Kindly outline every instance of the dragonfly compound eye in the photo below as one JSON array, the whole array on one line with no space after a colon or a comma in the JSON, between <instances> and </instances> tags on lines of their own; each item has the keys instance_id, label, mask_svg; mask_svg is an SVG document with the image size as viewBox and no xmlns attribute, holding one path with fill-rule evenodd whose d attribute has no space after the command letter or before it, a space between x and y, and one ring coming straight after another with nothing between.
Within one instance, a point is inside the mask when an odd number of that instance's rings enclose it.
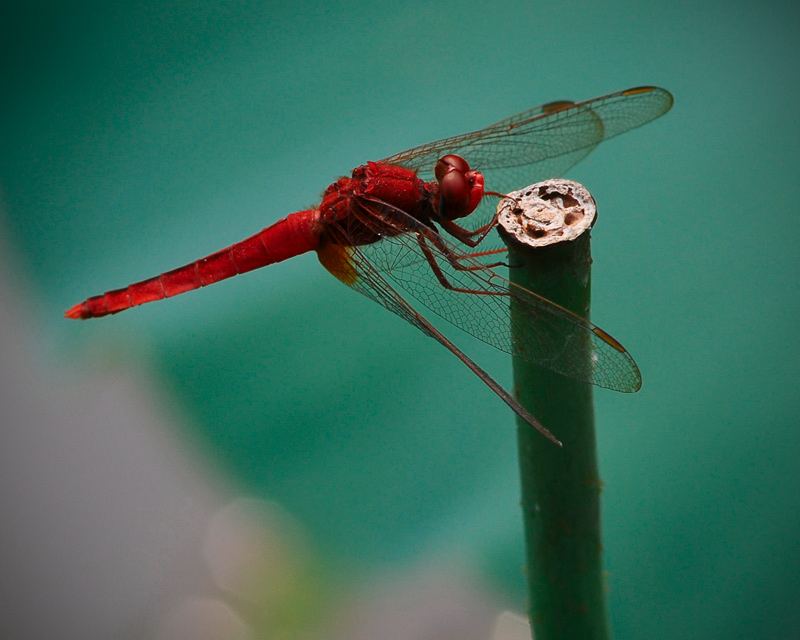
<instances>
[{"instance_id":1,"label":"dragonfly compound eye","mask_svg":"<svg viewBox=\"0 0 800 640\"><path fill-rule=\"evenodd\" d=\"M464 174L459 171L449 171L440 181L440 213L445 217L449 219L454 219L463 216L470 204L471 188L470 182Z\"/></svg>"},{"instance_id":2,"label":"dragonfly compound eye","mask_svg":"<svg viewBox=\"0 0 800 640\"><path fill-rule=\"evenodd\" d=\"M447 155L438 160L434 171L437 181L441 182L441 181L446 174L452 171L457 171L462 173L466 173L470 171L469 165L462 157L450 154L452 155Z\"/></svg>"}]
</instances>

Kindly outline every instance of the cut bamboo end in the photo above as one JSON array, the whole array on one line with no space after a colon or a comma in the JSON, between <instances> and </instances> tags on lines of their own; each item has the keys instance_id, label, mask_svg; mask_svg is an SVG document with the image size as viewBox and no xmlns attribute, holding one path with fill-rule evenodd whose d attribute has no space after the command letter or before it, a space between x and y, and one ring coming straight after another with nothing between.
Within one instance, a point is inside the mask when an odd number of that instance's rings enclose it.
<instances>
[{"instance_id":1,"label":"cut bamboo end","mask_svg":"<svg viewBox=\"0 0 800 640\"><path fill-rule=\"evenodd\" d=\"M536 248L575 240L592 227L596 219L596 203L587 189L579 183L562 179L551 179L528 186L524 189L510 193L498 204L498 223L507 234L521 244Z\"/></svg>"}]
</instances>

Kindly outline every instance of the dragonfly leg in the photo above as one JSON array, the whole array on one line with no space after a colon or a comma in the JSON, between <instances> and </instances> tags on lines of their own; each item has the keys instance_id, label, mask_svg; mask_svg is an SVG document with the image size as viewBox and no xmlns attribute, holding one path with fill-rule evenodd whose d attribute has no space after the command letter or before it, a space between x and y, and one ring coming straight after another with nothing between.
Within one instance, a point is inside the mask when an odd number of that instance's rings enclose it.
<instances>
[{"instance_id":1,"label":"dragonfly leg","mask_svg":"<svg viewBox=\"0 0 800 640\"><path fill-rule=\"evenodd\" d=\"M499 213L496 212L492 218L487 224L472 231L455 223L454 221L444 218L438 214L434 216L434 220L451 235L467 246L475 247L482 242L493 228L497 225ZM496 196L501 198L506 198L515 199L504 194L496 192L485 192L483 196Z\"/></svg>"},{"instance_id":2,"label":"dragonfly leg","mask_svg":"<svg viewBox=\"0 0 800 640\"><path fill-rule=\"evenodd\" d=\"M464 288L454 286L447 278L436 261L436 259L424 236L418 234L417 237L419 245L426 259L440 284L447 289L451 291L481 295L494 295L498 296L511 294L507 292L479 290L475 290ZM484 265L473 267L466 267L458 262L458 257L453 255L447 248L437 247L441 249L448 260L453 267L459 270L468 271L479 269L487 269Z\"/></svg>"},{"instance_id":3,"label":"dragonfly leg","mask_svg":"<svg viewBox=\"0 0 800 640\"><path fill-rule=\"evenodd\" d=\"M441 227L451 235L462 243L472 248L476 247L485 239L488 234L497 224L497 214L495 214L490 222L483 226L473 231L465 228L450 220L437 216L435 220Z\"/></svg>"},{"instance_id":4,"label":"dragonfly leg","mask_svg":"<svg viewBox=\"0 0 800 640\"><path fill-rule=\"evenodd\" d=\"M499 254L507 254L508 250L505 248L498 248L500 249L489 250L481 252L468 253L461 256L455 256L455 260L474 259ZM479 270L483 268L492 269L498 267L504 267L511 268L511 265L501 260L500 262L477 265L471 265L467 267L463 267L463 270Z\"/></svg>"},{"instance_id":5,"label":"dragonfly leg","mask_svg":"<svg viewBox=\"0 0 800 640\"><path fill-rule=\"evenodd\" d=\"M423 235L417 234L418 243L436 278L443 287L454 292L474 294L479 295L504 296L517 301L524 312L535 320L538 315L526 306L513 291L508 290L504 291L500 290L493 291L469 289L455 286L449 281L437 262L434 254ZM437 242L438 234L432 234L429 239L434 243L447 258L448 262L457 270L470 271L489 268L484 266L468 267L458 264L459 256L454 255L446 246L442 246Z\"/></svg>"},{"instance_id":6,"label":"dragonfly leg","mask_svg":"<svg viewBox=\"0 0 800 640\"><path fill-rule=\"evenodd\" d=\"M441 242L441 237L437 234L426 234L426 236L431 242L447 259L450 264L456 269L460 271L479 271L487 269L491 269L502 266L510 266L506 263L501 261L496 263L487 264L481 263L464 265L461 261L502 253L507 253L507 249L503 248L465 254L454 253L445 243Z\"/></svg>"}]
</instances>

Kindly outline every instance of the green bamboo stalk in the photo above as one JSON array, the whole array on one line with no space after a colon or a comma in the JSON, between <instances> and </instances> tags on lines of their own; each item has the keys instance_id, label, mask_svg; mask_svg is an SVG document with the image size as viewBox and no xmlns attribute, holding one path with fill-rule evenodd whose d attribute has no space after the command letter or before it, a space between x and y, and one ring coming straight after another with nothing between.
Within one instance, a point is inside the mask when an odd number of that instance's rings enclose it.
<instances>
[{"instance_id":1,"label":"green bamboo stalk","mask_svg":"<svg viewBox=\"0 0 800 640\"><path fill-rule=\"evenodd\" d=\"M517 400L564 444L560 449L525 422L517 419L523 517L526 546L526 567L529 592L529 617L535 640L607 640L609 636L605 602L600 525L600 481L597 461L592 386L572 380L519 358L513 358L514 389ZM585 230L575 239L537 247L524 246L500 230L509 248L510 278L512 282L550 300L586 319L590 316L590 230L594 213ZM512 328L524 321L519 308L512 304ZM586 340L587 358L591 355Z\"/></svg>"}]
</instances>

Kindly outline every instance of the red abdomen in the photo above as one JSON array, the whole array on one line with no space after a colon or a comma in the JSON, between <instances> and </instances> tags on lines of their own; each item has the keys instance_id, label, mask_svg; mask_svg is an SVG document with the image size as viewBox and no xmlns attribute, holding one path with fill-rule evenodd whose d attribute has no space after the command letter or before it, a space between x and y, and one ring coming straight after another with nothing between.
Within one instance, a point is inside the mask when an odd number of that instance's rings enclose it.
<instances>
[{"instance_id":1,"label":"red abdomen","mask_svg":"<svg viewBox=\"0 0 800 640\"><path fill-rule=\"evenodd\" d=\"M131 307L173 296L264 266L284 260L318 248L321 231L319 210L313 209L295 213L254 235L223 250L179 268L117 290L93 297L69 309L65 314L66 318L85 319L117 313Z\"/></svg>"}]
</instances>

